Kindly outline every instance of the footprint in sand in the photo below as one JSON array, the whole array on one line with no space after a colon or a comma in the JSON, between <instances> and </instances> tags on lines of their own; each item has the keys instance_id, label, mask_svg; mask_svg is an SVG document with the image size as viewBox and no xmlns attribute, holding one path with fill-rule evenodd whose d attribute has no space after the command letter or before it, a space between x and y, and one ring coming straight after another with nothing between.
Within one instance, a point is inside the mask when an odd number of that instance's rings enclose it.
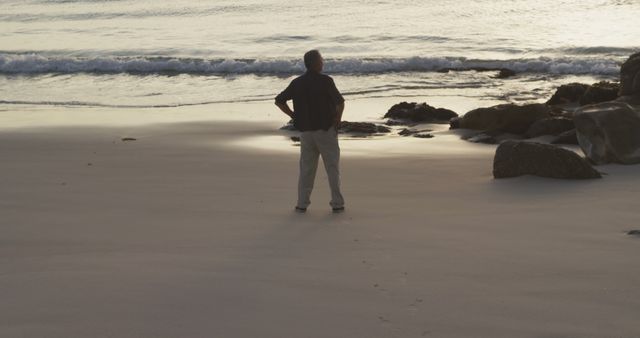
<instances>
[{"instance_id":1,"label":"footprint in sand","mask_svg":"<svg viewBox=\"0 0 640 338\"><path fill-rule=\"evenodd\" d=\"M408 305L411 307L419 307L417 306L423 302L423 299L419 298L416 298L411 304Z\"/></svg>"},{"instance_id":2,"label":"footprint in sand","mask_svg":"<svg viewBox=\"0 0 640 338\"><path fill-rule=\"evenodd\" d=\"M403 272L403 274L399 277L401 284L406 285L408 280L408 274L407 272Z\"/></svg>"},{"instance_id":3,"label":"footprint in sand","mask_svg":"<svg viewBox=\"0 0 640 338\"><path fill-rule=\"evenodd\" d=\"M373 285L373 287L382 292L384 292L389 291L385 288L380 287L380 285L376 283L376 284Z\"/></svg>"},{"instance_id":4,"label":"footprint in sand","mask_svg":"<svg viewBox=\"0 0 640 338\"><path fill-rule=\"evenodd\" d=\"M378 316L378 319L382 322L388 323L391 321L387 319L382 316Z\"/></svg>"},{"instance_id":5,"label":"footprint in sand","mask_svg":"<svg viewBox=\"0 0 640 338\"><path fill-rule=\"evenodd\" d=\"M423 301L424 300L420 298L416 298L412 303L408 305L408 310L413 317L420 309L419 306Z\"/></svg>"},{"instance_id":6,"label":"footprint in sand","mask_svg":"<svg viewBox=\"0 0 640 338\"><path fill-rule=\"evenodd\" d=\"M373 269L374 267L375 266L371 263L365 260L362 260L361 263L370 269Z\"/></svg>"}]
</instances>

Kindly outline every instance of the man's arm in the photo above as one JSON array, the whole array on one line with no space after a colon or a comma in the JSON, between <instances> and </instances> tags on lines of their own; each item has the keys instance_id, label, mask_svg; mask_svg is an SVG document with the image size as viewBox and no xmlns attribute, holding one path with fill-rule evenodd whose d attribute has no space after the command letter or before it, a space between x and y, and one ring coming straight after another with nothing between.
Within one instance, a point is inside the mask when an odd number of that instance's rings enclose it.
<instances>
[{"instance_id":1,"label":"man's arm","mask_svg":"<svg viewBox=\"0 0 640 338\"><path fill-rule=\"evenodd\" d=\"M336 106L336 113L334 123L336 130L339 129L340 124L342 117L344 109L344 104L345 100L337 88L333 79L329 77L329 94L332 100Z\"/></svg>"},{"instance_id":2,"label":"man's arm","mask_svg":"<svg viewBox=\"0 0 640 338\"><path fill-rule=\"evenodd\" d=\"M294 112L292 111L287 103L287 101L292 99L293 95L293 82L288 85L287 88L275 97L275 105L284 113L290 117L293 118L294 114Z\"/></svg>"},{"instance_id":3,"label":"man's arm","mask_svg":"<svg viewBox=\"0 0 640 338\"><path fill-rule=\"evenodd\" d=\"M275 102L276 106L284 113L290 117L293 118L294 112L290 109L289 105L285 102L283 103L279 102Z\"/></svg>"},{"instance_id":4,"label":"man's arm","mask_svg":"<svg viewBox=\"0 0 640 338\"><path fill-rule=\"evenodd\" d=\"M339 129L340 124L345 105L343 100L343 102L337 105L336 108L336 118L334 122L334 125L336 130Z\"/></svg>"}]
</instances>

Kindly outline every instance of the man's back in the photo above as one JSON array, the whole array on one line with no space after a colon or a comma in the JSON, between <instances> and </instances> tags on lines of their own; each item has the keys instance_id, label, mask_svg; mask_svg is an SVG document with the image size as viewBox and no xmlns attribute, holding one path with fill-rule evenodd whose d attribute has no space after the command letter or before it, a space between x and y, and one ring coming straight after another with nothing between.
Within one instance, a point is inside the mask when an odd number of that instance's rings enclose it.
<instances>
[{"instance_id":1,"label":"man's back","mask_svg":"<svg viewBox=\"0 0 640 338\"><path fill-rule=\"evenodd\" d=\"M329 76L313 71L307 71L306 73L293 80L286 89L277 96L275 100L279 103L284 103L288 100L293 100L293 107L294 114L293 118L295 127L300 131L321 130L327 130L333 125L336 118L336 106L344 101L344 99L336 87L333 79Z\"/></svg>"},{"instance_id":2,"label":"man's back","mask_svg":"<svg viewBox=\"0 0 640 338\"><path fill-rule=\"evenodd\" d=\"M340 151L338 139L338 129L344 108L344 99L337 89L332 78L321 73L323 68L324 61L318 50L312 50L305 53L304 60L307 73L293 80L286 89L275 98L276 104L281 111L293 119L295 127L300 131L300 172L298 186L298 200L295 208L296 212L306 212L307 208L311 202L310 198L313 188L318 161L321 155L328 176L331 193L331 199L330 204L334 213L344 212L344 199L340 190L340 180L339 165ZM292 99L294 104L293 112L286 102Z\"/></svg>"}]
</instances>

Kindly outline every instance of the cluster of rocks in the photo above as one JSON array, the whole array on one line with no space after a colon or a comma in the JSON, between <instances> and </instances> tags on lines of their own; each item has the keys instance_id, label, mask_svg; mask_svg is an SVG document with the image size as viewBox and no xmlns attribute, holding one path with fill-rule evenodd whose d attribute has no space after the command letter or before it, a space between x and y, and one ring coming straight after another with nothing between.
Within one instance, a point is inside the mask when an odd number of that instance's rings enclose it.
<instances>
[{"instance_id":1,"label":"cluster of rocks","mask_svg":"<svg viewBox=\"0 0 640 338\"><path fill-rule=\"evenodd\" d=\"M429 132L433 130L428 129L419 130L415 129L403 128L398 134L398 135L405 136L412 136L418 138L432 138L435 136Z\"/></svg>"},{"instance_id":2,"label":"cluster of rocks","mask_svg":"<svg viewBox=\"0 0 640 338\"><path fill-rule=\"evenodd\" d=\"M366 136L383 134L390 133L391 129L383 125L367 122L359 122L341 121L337 131L340 133L352 134L358 136ZM298 131L294 125L291 119L287 124L280 128L281 130L294 131Z\"/></svg>"},{"instance_id":3,"label":"cluster of rocks","mask_svg":"<svg viewBox=\"0 0 640 338\"><path fill-rule=\"evenodd\" d=\"M625 123L621 119L623 115L629 121L634 121L634 105L640 105L640 53L635 53L621 66L620 83L603 81L591 85L578 83L572 83L560 86L549 100L544 104L532 104L524 105L506 104L472 110L461 117L452 118L450 122L451 129L461 128L474 130L478 132L464 137L473 142L498 143L508 140L517 140L528 139L547 135L554 136L550 143L557 144L580 144L582 148L600 143L596 141L586 143L579 140L593 139L593 137L584 137L587 132L585 120L591 120L593 125L596 120L609 119L606 126L610 128L613 118L622 129L636 130L633 122ZM613 132L604 132L605 124L599 123L599 129L612 138ZM634 138L625 137L628 142ZM613 115L617 117L604 117ZM595 112L604 111L600 114Z\"/></svg>"},{"instance_id":4,"label":"cluster of rocks","mask_svg":"<svg viewBox=\"0 0 640 338\"><path fill-rule=\"evenodd\" d=\"M474 142L499 143L494 160L494 177L499 178L523 175L533 175L558 178L598 178L602 176L590 165L611 163L632 164L640 163L640 53L635 53L621 67L620 83L602 82L591 85L573 83L561 86L546 104L513 105L507 104L473 110L461 117L450 120L450 127L475 130L467 139ZM574 152L556 146L523 140L537 137L550 134L555 137L550 143L579 145L586 157L582 158Z\"/></svg>"},{"instance_id":5,"label":"cluster of rocks","mask_svg":"<svg viewBox=\"0 0 640 338\"><path fill-rule=\"evenodd\" d=\"M506 140L517 140L533 138L548 135L553 137L550 142L554 144L577 144L575 128L572 117L558 114L551 106L544 104L530 104L524 105L506 104L476 109L469 112L462 117L451 119L450 124L450 129L468 129L477 131L462 138L472 142L496 144Z\"/></svg>"},{"instance_id":6,"label":"cluster of rocks","mask_svg":"<svg viewBox=\"0 0 640 338\"><path fill-rule=\"evenodd\" d=\"M547 102L548 105L556 105L577 104L581 106L610 101L617 99L619 95L620 88L620 84L606 81L602 81L591 85L579 83L572 83L560 86L553 95Z\"/></svg>"},{"instance_id":7,"label":"cluster of rocks","mask_svg":"<svg viewBox=\"0 0 640 338\"><path fill-rule=\"evenodd\" d=\"M406 102L402 102L392 106L383 117L388 119L386 123L388 125L414 125L422 123L447 123L453 118L458 117L458 114L448 109L442 108L436 108L431 106L426 103Z\"/></svg>"},{"instance_id":8,"label":"cluster of rocks","mask_svg":"<svg viewBox=\"0 0 640 338\"><path fill-rule=\"evenodd\" d=\"M435 108L425 103L407 102L402 102L392 106L384 116L387 120L384 125L368 122L359 122L341 121L338 131L340 133L349 134L356 137L362 137L387 134L392 132L391 126L402 126L407 127L425 123L448 123L452 117L458 117L458 114L450 110L442 108ZM432 130L426 129L416 129L402 128L397 135L406 136L411 136L419 138L434 138L433 134L428 133ZM297 131L291 119L286 125L280 128L282 130Z\"/></svg>"}]
</instances>

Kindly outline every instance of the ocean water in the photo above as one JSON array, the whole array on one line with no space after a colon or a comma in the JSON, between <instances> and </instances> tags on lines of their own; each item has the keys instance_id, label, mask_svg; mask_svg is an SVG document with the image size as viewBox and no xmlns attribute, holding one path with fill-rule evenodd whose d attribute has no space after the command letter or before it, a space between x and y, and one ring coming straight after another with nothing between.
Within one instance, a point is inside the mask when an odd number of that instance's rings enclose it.
<instances>
[{"instance_id":1,"label":"ocean water","mask_svg":"<svg viewBox=\"0 0 640 338\"><path fill-rule=\"evenodd\" d=\"M432 101L447 96L457 110L456 99L488 104L498 102L540 102L546 100L558 84L574 81L616 80L620 64L632 53L640 49L640 0L593 0L573 1L553 0L385 1L343 0L339 1L227 0L210 1L198 0L1 0L0 8L0 110L4 112L36 107L105 107L128 110L188 106L214 107L221 103L268 102L295 76L303 71L302 54L313 47L322 51L326 61L325 71L333 76L347 100L386 99ZM444 73L439 69L470 67L508 68L519 72L515 78L494 79L495 72L455 71ZM370 112L353 112L362 116L372 116Z\"/></svg>"}]
</instances>

